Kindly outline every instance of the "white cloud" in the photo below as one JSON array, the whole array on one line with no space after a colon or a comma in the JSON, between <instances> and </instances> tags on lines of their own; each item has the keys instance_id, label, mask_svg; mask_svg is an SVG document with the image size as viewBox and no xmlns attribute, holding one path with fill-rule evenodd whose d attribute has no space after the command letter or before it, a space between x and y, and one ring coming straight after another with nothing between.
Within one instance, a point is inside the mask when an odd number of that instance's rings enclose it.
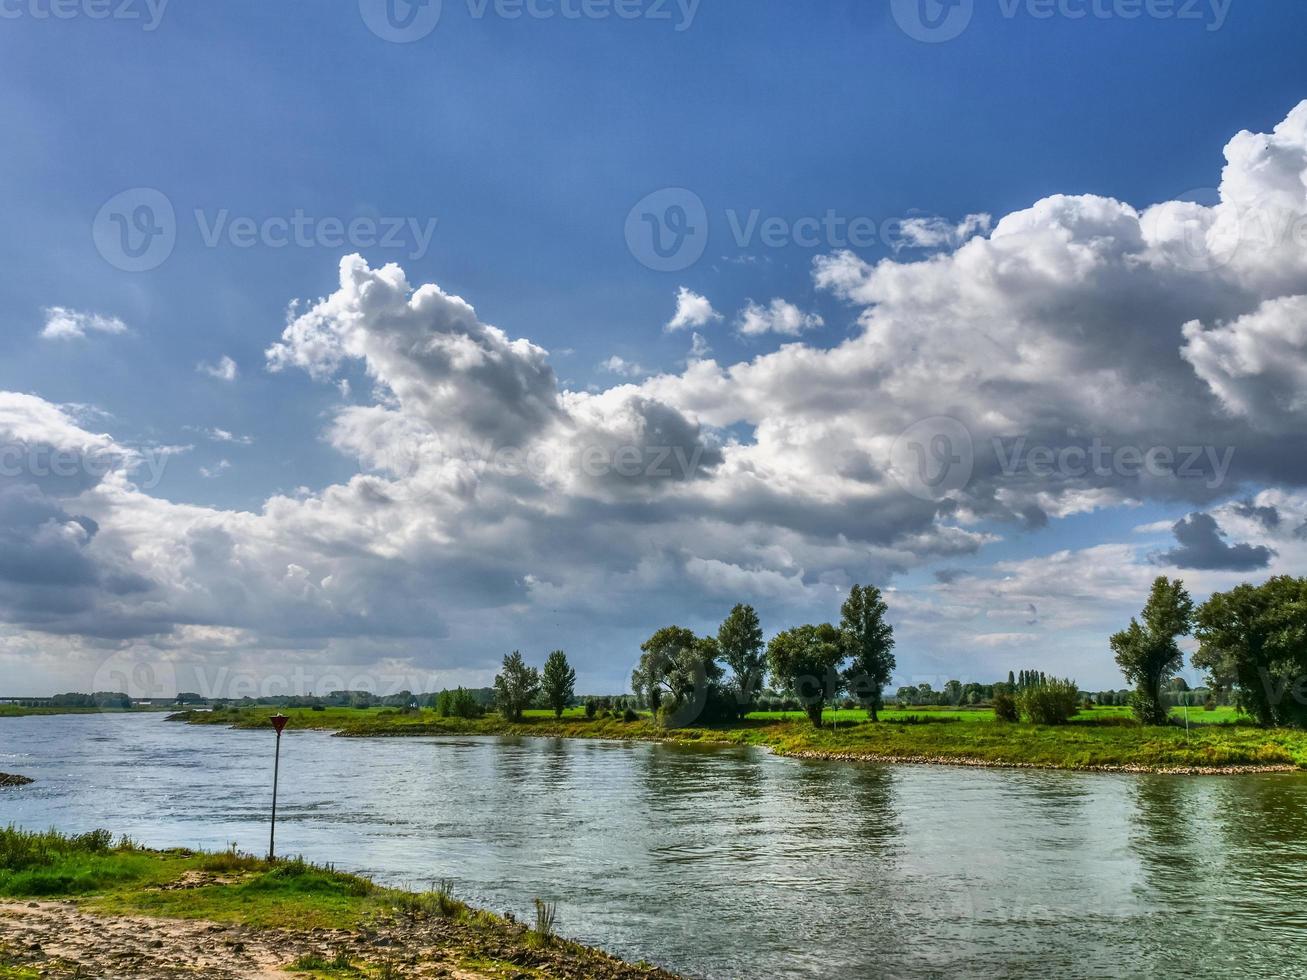
<instances>
[{"instance_id":1,"label":"white cloud","mask_svg":"<svg viewBox=\"0 0 1307 980\"><path fill-rule=\"evenodd\" d=\"M225 382L232 382L236 380L239 374L238 365L231 357L224 355L215 363L200 362L195 369L200 373Z\"/></svg>"},{"instance_id":2,"label":"white cloud","mask_svg":"<svg viewBox=\"0 0 1307 980\"><path fill-rule=\"evenodd\" d=\"M206 479L212 479L217 477L233 466L228 459L222 459L212 467L202 467L199 469L200 475Z\"/></svg>"},{"instance_id":3,"label":"white cloud","mask_svg":"<svg viewBox=\"0 0 1307 980\"><path fill-rule=\"evenodd\" d=\"M0 393L0 444L64 447L111 460L109 468L61 482L22 478L1 487L14 543L0 576L0 613L13 630L170 646L207 628L239 646L354 662L422 657L452 671L487 671L506 649L538 643L542 626L588 670L624 683L640 639L671 616L704 630L736 599L758 598L768 627L833 617L847 584L958 563L1016 528L1132 501L1210 515L1230 542L1267 550L1266 575L1307 563L1307 433L1302 425L1300 307L1307 290L1307 255L1287 238L1229 238L1252 214L1307 218L1307 102L1271 134L1240 134L1230 144L1218 203L1169 202L1142 209L1099 196L1051 196L998 220L991 231L921 261L868 263L845 252L815 262L814 283L853 309L859 329L829 348L803 340L814 319L779 299L743 320L797 340L743 363L718 363L704 350L679 372L650 375L619 357L615 385L590 393L561 388L544 348L481 321L470 304L432 284L412 286L397 265L373 269L358 255L342 260L338 287L291 318L267 357L273 371L297 368L328 384L347 369L369 378L371 403L339 405L326 425L326 443L360 463L352 479L236 512L179 504L146 494L133 479L132 450L36 397ZM905 671L945 662L960 677L994 677L1021 666L1003 644L1022 642L1043 668L1104 684L1113 674L1104 638L1137 611L1153 575L1158 542L1122 533L1131 540L984 566L975 559L950 583L893 593ZM1100 441L1109 448L1233 448L1230 476L1217 486L1175 473L1002 465L993 445L1044 447L1055 461ZM957 420L969 438L944 445L944 456L968 454L971 478L932 496L899 485L892 464L901 433L940 415ZM1241 580L1235 570L1185 570L1195 594ZM967 629L997 646L958 650Z\"/></svg>"},{"instance_id":4,"label":"white cloud","mask_svg":"<svg viewBox=\"0 0 1307 980\"><path fill-rule=\"evenodd\" d=\"M669 332L688 328L701 328L712 322L722 320L723 316L714 309L707 298L684 287L679 287L677 295L677 303L674 315L664 328Z\"/></svg>"},{"instance_id":5,"label":"white cloud","mask_svg":"<svg viewBox=\"0 0 1307 980\"><path fill-rule=\"evenodd\" d=\"M929 249L940 248L956 248L975 235L989 233L993 218L988 214L973 214L965 217L961 222L952 223L940 217L920 217L905 219L899 224L899 234L895 246L896 250L906 247Z\"/></svg>"},{"instance_id":6,"label":"white cloud","mask_svg":"<svg viewBox=\"0 0 1307 980\"><path fill-rule=\"evenodd\" d=\"M796 337L804 331L822 326L824 321L819 315L801 311L797 306L779 298L774 298L766 308L751 301L738 313L736 324L738 331L744 336L755 336L772 333Z\"/></svg>"},{"instance_id":7,"label":"white cloud","mask_svg":"<svg viewBox=\"0 0 1307 980\"><path fill-rule=\"evenodd\" d=\"M108 334L125 334L128 330L127 326L120 318L93 313L78 311L64 307L55 306L44 309L46 320L40 334L41 338L59 340L84 339L89 331Z\"/></svg>"},{"instance_id":8,"label":"white cloud","mask_svg":"<svg viewBox=\"0 0 1307 980\"><path fill-rule=\"evenodd\" d=\"M613 355L599 365L601 371L626 377L635 378L644 376L649 373L644 367L635 362L628 361L617 355Z\"/></svg>"}]
</instances>

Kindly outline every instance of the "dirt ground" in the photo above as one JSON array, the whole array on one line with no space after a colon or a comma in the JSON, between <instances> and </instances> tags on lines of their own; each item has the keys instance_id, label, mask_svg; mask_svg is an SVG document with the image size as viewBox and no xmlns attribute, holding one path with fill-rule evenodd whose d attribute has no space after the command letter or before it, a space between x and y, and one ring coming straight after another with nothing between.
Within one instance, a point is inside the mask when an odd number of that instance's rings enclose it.
<instances>
[{"instance_id":1,"label":"dirt ground","mask_svg":"<svg viewBox=\"0 0 1307 980\"><path fill-rule=\"evenodd\" d=\"M6 967L32 970L44 977L117 980L162 980L168 978L287 980L302 975L284 969L306 953L332 960L343 948L354 963L369 965L367 976L411 980L454 978L461 980L514 977L607 978L671 978L669 973L623 963L598 953L578 954L561 947L524 951L519 945L454 922L439 921L385 928L374 932L259 930L204 921L97 916L66 902L0 902L0 971Z\"/></svg>"}]
</instances>

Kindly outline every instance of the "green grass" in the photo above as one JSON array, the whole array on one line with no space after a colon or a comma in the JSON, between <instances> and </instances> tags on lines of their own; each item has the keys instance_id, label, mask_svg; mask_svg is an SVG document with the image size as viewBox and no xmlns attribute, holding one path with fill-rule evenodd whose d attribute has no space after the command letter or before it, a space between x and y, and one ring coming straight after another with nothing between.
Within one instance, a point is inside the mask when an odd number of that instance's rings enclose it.
<instances>
[{"instance_id":1,"label":"green grass","mask_svg":"<svg viewBox=\"0 0 1307 980\"><path fill-rule=\"evenodd\" d=\"M390 939L368 946L375 935L408 936L435 947L436 963L487 963L486 976L545 976L537 967L549 964L551 976L671 976L663 973L646 974L601 952L564 939L538 936L521 923L467 905L451 896L448 886L422 893L385 888L367 879L295 859L272 862L231 850L223 853L147 850L102 831L75 837L10 827L0 829L0 899L58 899L75 901L81 910L100 915L139 915L288 930L301 937L323 930L346 930L352 941L306 953L287 963L287 971L310 980L378 979L410 975L393 957L401 950ZM50 974L48 961L35 969L0 941L0 980L32 980ZM357 959L360 938L368 948L369 959Z\"/></svg>"},{"instance_id":2,"label":"green grass","mask_svg":"<svg viewBox=\"0 0 1307 980\"><path fill-rule=\"evenodd\" d=\"M1066 726L1050 727L996 722L991 710L918 707L883 711L880 723L869 723L863 711L828 712L824 727L818 731L798 713L759 713L736 725L665 730L646 715L631 723L613 718L588 720L575 712L556 721L549 712L529 712L521 723L509 724L493 714L477 720L441 719L429 710L410 713L369 709L288 710L289 727L330 730L347 736L510 735L751 745L790 755L861 759L976 763L1074 769L1124 768L1129 769L1241 768L1279 766L1307 767L1307 733L1287 730L1263 730L1241 723L1233 709L1189 709L1189 731L1182 724L1183 709L1177 709L1169 727L1137 726L1127 708L1103 707L1082 711ZM254 709L221 713L187 712L174 717L194 723L250 728L266 727L273 709Z\"/></svg>"}]
</instances>

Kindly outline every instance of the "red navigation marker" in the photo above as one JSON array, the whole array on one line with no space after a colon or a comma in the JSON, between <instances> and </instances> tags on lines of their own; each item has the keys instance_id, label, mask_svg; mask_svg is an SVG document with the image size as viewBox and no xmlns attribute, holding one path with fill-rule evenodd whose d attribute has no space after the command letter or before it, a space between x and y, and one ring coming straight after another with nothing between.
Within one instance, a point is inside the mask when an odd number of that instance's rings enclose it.
<instances>
[{"instance_id":1,"label":"red navigation marker","mask_svg":"<svg viewBox=\"0 0 1307 980\"><path fill-rule=\"evenodd\" d=\"M281 714L277 714L270 719L273 726L278 736L282 733L289 719L288 717Z\"/></svg>"}]
</instances>

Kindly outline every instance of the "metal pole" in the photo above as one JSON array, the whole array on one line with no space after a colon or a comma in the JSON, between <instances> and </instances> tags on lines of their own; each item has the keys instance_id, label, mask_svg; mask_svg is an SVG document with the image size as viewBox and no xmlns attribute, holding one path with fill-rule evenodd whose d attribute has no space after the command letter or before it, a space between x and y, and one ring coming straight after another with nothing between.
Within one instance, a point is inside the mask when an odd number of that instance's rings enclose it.
<instances>
[{"instance_id":1,"label":"metal pole","mask_svg":"<svg viewBox=\"0 0 1307 980\"><path fill-rule=\"evenodd\" d=\"M275 861L275 828L279 771L279 758L281 734L288 720L287 718L279 713L271 719L276 733L276 738L274 760L274 774L268 862Z\"/></svg>"},{"instance_id":2,"label":"metal pole","mask_svg":"<svg viewBox=\"0 0 1307 980\"><path fill-rule=\"evenodd\" d=\"M274 777L272 803L270 838L268 858L271 863L275 858L275 827L277 803L277 792L279 772L279 754L281 733L277 731L274 764Z\"/></svg>"}]
</instances>

